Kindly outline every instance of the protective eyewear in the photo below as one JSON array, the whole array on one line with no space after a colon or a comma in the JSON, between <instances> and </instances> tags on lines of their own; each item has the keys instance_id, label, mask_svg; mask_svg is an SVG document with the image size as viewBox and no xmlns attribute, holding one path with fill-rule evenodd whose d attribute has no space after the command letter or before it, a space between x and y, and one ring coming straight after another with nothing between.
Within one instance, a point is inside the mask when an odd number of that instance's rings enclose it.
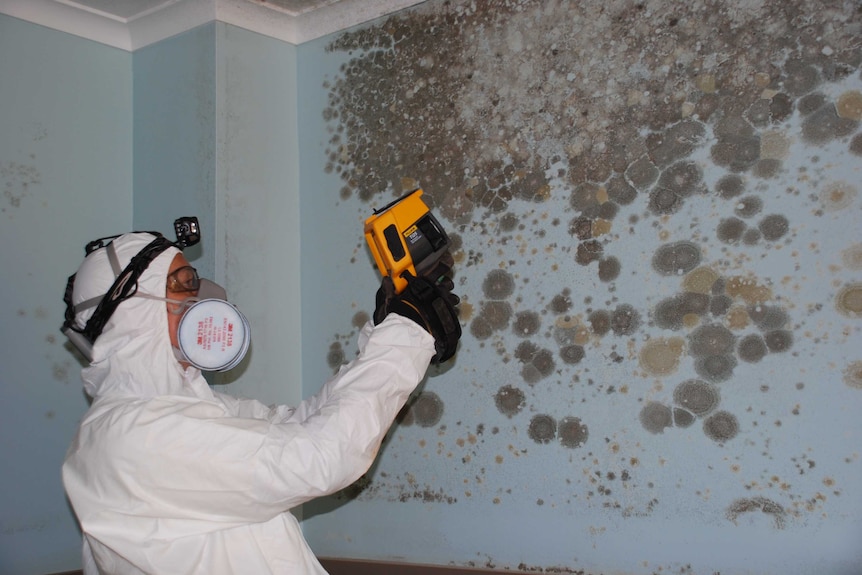
<instances>
[{"instance_id":1,"label":"protective eyewear","mask_svg":"<svg viewBox=\"0 0 862 575\"><path fill-rule=\"evenodd\" d=\"M167 291L171 293L195 293L199 291L201 282L200 278L197 273L196 269L190 266L184 266L167 275Z\"/></svg>"}]
</instances>

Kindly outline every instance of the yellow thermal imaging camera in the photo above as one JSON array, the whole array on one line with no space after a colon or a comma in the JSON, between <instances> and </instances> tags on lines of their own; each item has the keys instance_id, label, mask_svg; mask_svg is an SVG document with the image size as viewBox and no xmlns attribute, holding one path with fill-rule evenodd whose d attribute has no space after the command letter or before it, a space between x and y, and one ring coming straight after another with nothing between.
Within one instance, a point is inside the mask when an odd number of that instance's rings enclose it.
<instances>
[{"instance_id":1,"label":"yellow thermal imaging camera","mask_svg":"<svg viewBox=\"0 0 862 575\"><path fill-rule=\"evenodd\" d=\"M416 189L377 210L365 221L364 232L366 240L381 274L391 278L395 286L396 293L400 293L407 286L407 280L402 276L406 271L417 277L433 267L446 252L450 244L447 234L421 198L423 190Z\"/></svg>"}]
</instances>

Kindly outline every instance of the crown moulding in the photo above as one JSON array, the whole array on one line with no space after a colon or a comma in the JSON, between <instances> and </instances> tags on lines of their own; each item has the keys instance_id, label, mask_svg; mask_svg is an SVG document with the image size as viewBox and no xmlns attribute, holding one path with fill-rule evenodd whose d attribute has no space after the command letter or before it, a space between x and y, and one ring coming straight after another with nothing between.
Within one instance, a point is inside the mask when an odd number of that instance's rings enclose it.
<instances>
[{"instance_id":1,"label":"crown moulding","mask_svg":"<svg viewBox=\"0 0 862 575\"><path fill-rule=\"evenodd\" d=\"M351 27L420 3L425 0L316 0L309 2L293 2L302 9L290 9L287 2L267 2L263 0L153 0L134 4L141 9L121 11L119 6L128 7L129 3L116 2L117 10L111 12L99 8L111 2L89 0L0 0L0 13L131 52L143 47L213 21L223 22L296 45Z\"/></svg>"}]
</instances>

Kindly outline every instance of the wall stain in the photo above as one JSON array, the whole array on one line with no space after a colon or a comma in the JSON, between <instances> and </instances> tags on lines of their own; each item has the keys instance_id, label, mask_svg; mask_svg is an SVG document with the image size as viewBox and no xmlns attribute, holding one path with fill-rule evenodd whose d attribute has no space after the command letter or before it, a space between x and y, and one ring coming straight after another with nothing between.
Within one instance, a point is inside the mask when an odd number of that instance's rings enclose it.
<instances>
[{"instance_id":1,"label":"wall stain","mask_svg":"<svg viewBox=\"0 0 862 575\"><path fill-rule=\"evenodd\" d=\"M862 269L862 247L851 237L836 245L828 234L859 207L858 185L836 168L846 159L855 166L862 156L859 15L851 3L834 2L825 11L800 0L777 3L548 3L537 0L433 1L339 36L327 49L348 54L348 61L326 85L327 171L342 180L333 202L355 201L361 214L418 185L455 240L456 288L464 299L462 348L447 376L467 382L465 387L440 386L426 413L445 400L451 414L473 411L492 432L448 435L444 424L417 425L417 401L402 412L389 449L405 458L419 440L422 459L439 457L464 476L463 499L483 496L498 506L525 494L544 509L587 505L624 518L648 516L668 502L668 490L691 490L714 513L736 523L747 513L765 513L775 528L784 528L789 517L823 510L827 498L781 476L811 476L815 454L776 459L791 417L810 426L806 363L838 340L858 341L862 288L852 272ZM732 478L749 490L769 490L716 509L708 488L691 485L689 477L668 481L675 459L647 449L647 441L660 447L673 433L703 441L703 470L704 481ZM390 469L378 470L362 497L452 503L449 485ZM549 488L538 499L529 487L515 486L518 471L548 455L582 473L547 471ZM859 360L846 360L828 375L858 388ZM760 449L764 471L750 472L738 461ZM789 382L775 376L788 364L795 373ZM555 571L521 564L510 568ZM351 346L343 334L332 341Z\"/></svg>"}]
</instances>

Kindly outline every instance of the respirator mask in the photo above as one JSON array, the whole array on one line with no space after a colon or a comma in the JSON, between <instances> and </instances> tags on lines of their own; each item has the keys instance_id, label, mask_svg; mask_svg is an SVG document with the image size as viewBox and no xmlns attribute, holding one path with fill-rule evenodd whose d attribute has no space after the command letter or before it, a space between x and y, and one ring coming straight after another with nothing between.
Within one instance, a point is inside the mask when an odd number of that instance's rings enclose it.
<instances>
[{"instance_id":1,"label":"respirator mask","mask_svg":"<svg viewBox=\"0 0 862 575\"><path fill-rule=\"evenodd\" d=\"M133 296L168 302L170 313L182 314L177 335L179 349L173 349L177 359L204 371L226 371L241 363L250 346L250 331L247 319L236 307L228 302L223 288L211 281L199 278L193 267L185 266L170 274L167 279L167 292L171 297L160 297L152 294L138 293L138 280L156 257L170 247L183 248L197 244L201 240L197 218L178 218L174 223L177 240L173 243L156 232L143 232L153 236L153 240L133 256L126 268L121 268L113 240L122 236L110 236L89 242L85 247L87 257L103 248L113 273L113 283L105 293L74 304L73 297L76 274L69 277L64 296L66 305L65 320L61 330L88 361L93 362L93 345L119 304ZM76 315L91 308L96 308L82 328L76 320Z\"/></svg>"},{"instance_id":2,"label":"respirator mask","mask_svg":"<svg viewBox=\"0 0 862 575\"><path fill-rule=\"evenodd\" d=\"M164 298L141 293L135 296L170 303L169 313L182 316L177 329L178 348L173 348L176 358L204 371L228 371L240 363L247 353L250 343L250 327L246 318L234 305L227 301L225 289L210 280L199 278L195 269L190 266L183 266L168 276L167 289L169 296ZM183 294L191 294L180 299Z\"/></svg>"}]
</instances>

